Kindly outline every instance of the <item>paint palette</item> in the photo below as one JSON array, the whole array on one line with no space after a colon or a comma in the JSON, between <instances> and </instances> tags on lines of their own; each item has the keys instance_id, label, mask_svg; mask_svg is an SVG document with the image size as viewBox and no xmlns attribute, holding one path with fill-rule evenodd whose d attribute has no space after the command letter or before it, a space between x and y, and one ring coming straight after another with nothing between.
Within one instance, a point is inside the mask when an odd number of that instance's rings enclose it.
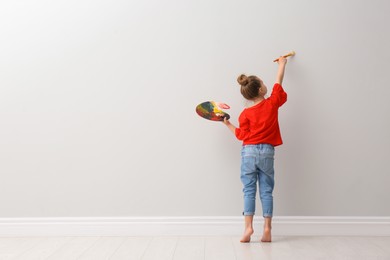
<instances>
[{"instance_id":1,"label":"paint palette","mask_svg":"<svg viewBox=\"0 0 390 260\"><path fill-rule=\"evenodd\" d=\"M206 119L213 121L223 121L225 117L226 118L229 119L230 117L231 116L220 109L229 109L230 107L226 104L213 101L207 101L200 104L196 107L196 111L198 115Z\"/></svg>"}]
</instances>

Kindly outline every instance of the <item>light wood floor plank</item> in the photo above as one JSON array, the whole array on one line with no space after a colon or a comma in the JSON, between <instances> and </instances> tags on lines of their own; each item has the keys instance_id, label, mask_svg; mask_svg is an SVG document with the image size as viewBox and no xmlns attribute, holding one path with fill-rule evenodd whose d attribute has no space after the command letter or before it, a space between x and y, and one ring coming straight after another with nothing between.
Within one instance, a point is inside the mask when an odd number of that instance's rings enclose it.
<instances>
[{"instance_id":1,"label":"light wood floor plank","mask_svg":"<svg viewBox=\"0 0 390 260\"><path fill-rule=\"evenodd\" d=\"M233 243L230 237L229 237L223 236L225 237L206 237L205 240L205 260L215 260L219 259L228 260L235 260L236 258L235 252L233 247Z\"/></svg>"},{"instance_id":2,"label":"light wood floor plank","mask_svg":"<svg viewBox=\"0 0 390 260\"><path fill-rule=\"evenodd\" d=\"M374 243L370 243L369 237L329 237L328 240L332 241L333 245L330 249L330 256L345 255L343 256L354 258L356 259L361 258L372 258L385 256L389 254L379 246Z\"/></svg>"},{"instance_id":3,"label":"light wood floor plank","mask_svg":"<svg viewBox=\"0 0 390 260\"><path fill-rule=\"evenodd\" d=\"M154 237L150 243L145 253L142 257L141 259L144 260L170 260L173 258L178 239L177 237Z\"/></svg>"},{"instance_id":4,"label":"light wood floor plank","mask_svg":"<svg viewBox=\"0 0 390 260\"><path fill-rule=\"evenodd\" d=\"M272 239L273 242L269 243L264 243L260 242L260 237L259 237L255 240L253 240L253 243L259 245L258 250L259 248L260 253L264 255L265 259L292 260L298 259L300 258L296 258L296 253L294 248L292 247L291 242L291 237L275 237L275 235ZM302 260L304 259L299 259Z\"/></svg>"},{"instance_id":5,"label":"light wood floor plank","mask_svg":"<svg viewBox=\"0 0 390 260\"><path fill-rule=\"evenodd\" d=\"M0 238L0 260L5 260L12 259L24 252L30 249L42 241L45 238L36 237L30 238L32 237L4 237Z\"/></svg>"},{"instance_id":6,"label":"light wood floor plank","mask_svg":"<svg viewBox=\"0 0 390 260\"><path fill-rule=\"evenodd\" d=\"M141 258L144 254L152 239L152 237L127 237L126 239L118 249L110 258L110 260L136 260L141 259Z\"/></svg>"},{"instance_id":7,"label":"light wood floor plank","mask_svg":"<svg viewBox=\"0 0 390 260\"><path fill-rule=\"evenodd\" d=\"M287 240L289 244L291 254L294 256L294 259L331 259L328 250L325 250L326 246L327 246L328 238L324 237L318 237L314 240L307 239L307 237L295 237L292 240L291 237L286 237Z\"/></svg>"},{"instance_id":8,"label":"light wood floor plank","mask_svg":"<svg viewBox=\"0 0 390 260\"><path fill-rule=\"evenodd\" d=\"M55 260L91 259L96 260L104 259L119 260L136 260L140 259L147 260L204 260L230 260L234 259L241 260L259 259L286 260L372 260L390 260L390 237L306 237L300 236L274 237L272 243L259 243L259 237L253 237L251 243L244 244L239 242L240 237L233 237L223 236L221 237L4 237L0 238L0 260L13 260L17 259L28 260L40 259Z\"/></svg>"},{"instance_id":9,"label":"light wood floor plank","mask_svg":"<svg viewBox=\"0 0 390 260\"><path fill-rule=\"evenodd\" d=\"M28 250L22 253L13 259L14 260L24 260L29 259L27 260L43 259L47 258L50 255L69 240L71 238L67 237L46 237L46 238L42 240L38 243Z\"/></svg>"},{"instance_id":10,"label":"light wood floor plank","mask_svg":"<svg viewBox=\"0 0 390 260\"><path fill-rule=\"evenodd\" d=\"M78 258L76 259L85 260L105 260L110 258L126 239L126 237L100 237L93 245Z\"/></svg>"},{"instance_id":11,"label":"light wood floor plank","mask_svg":"<svg viewBox=\"0 0 390 260\"><path fill-rule=\"evenodd\" d=\"M367 243L376 245L377 246L381 249L385 256L390 256L390 237L370 237L368 238L367 239Z\"/></svg>"},{"instance_id":12,"label":"light wood floor plank","mask_svg":"<svg viewBox=\"0 0 390 260\"><path fill-rule=\"evenodd\" d=\"M353 248L347 242L346 244L345 238L341 237L325 237L324 240L324 250L326 250L328 257L334 259L339 259L340 256L343 256L345 258L354 257L358 256L357 252L355 252ZM310 240L309 239L305 237L299 237L299 241L294 240L294 244L297 243L306 243ZM317 241L320 238L316 238Z\"/></svg>"},{"instance_id":13,"label":"light wood floor plank","mask_svg":"<svg viewBox=\"0 0 390 260\"><path fill-rule=\"evenodd\" d=\"M79 257L91 247L100 237L73 237L61 247L57 250L46 259L44 260L73 260L78 258Z\"/></svg>"},{"instance_id":14,"label":"light wood floor plank","mask_svg":"<svg viewBox=\"0 0 390 260\"><path fill-rule=\"evenodd\" d=\"M205 238L203 237L180 237L178 241L174 255L174 260L204 260L205 258L204 254L205 248Z\"/></svg>"},{"instance_id":15,"label":"light wood floor plank","mask_svg":"<svg viewBox=\"0 0 390 260\"><path fill-rule=\"evenodd\" d=\"M249 243L241 243L240 240L241 237L231 237L234 250L235 250L236 258L237 260L241 260L262 259L266 259L267 255L262 248L262 245L256 240Z\"/></svg>"},{"instance_id":16,"label":"light wood floor plank","mask_svg":"<svg viewBox=\"0 0 390 260\"><path fill-rule=\"evenodd\" d=\"M318 257L322 255L323 257L327 257L329 259L335 259L352 258L359 259L359 257L364 257L364 248L356 248L355 243L351 243L347 237L316 237L316 239L310 239L310 237L301 237L297 238L293 237L295 238L292 243L297 254L302 257L314 256ZM358 237L353 238L358 240ZM298 249L295 248L298 247Z\"/></svg>"}]
</instances>

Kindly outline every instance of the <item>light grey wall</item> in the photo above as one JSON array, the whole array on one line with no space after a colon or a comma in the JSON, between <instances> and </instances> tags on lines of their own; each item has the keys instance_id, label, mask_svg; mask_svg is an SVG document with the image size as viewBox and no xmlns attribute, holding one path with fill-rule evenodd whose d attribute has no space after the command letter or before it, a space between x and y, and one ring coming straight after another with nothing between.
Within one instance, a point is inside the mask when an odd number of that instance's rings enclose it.
<instances>
[{"instance_id":1,"label":"light grey wall","mask_svg":"<svg viewBox=\"0 0 390 260\"><path fill-rule=\"evenodd\" d=\"M390 51L389 17L390 2L384 0L364 1L343 0L251 1L215 0L119 1L95 0L37 1L1 1L0 10L0 217L121 216L207 216L240 215L242 208L242 196L239 176L241 143L221 124L204 120L195 114L195 105L206 100L223 101L231 106L230 112L234 124L245 105L235 79L240 73L257 74L272 88L278 66L271 60L294 49L298 54L288 61L284 84L289 100L280 110L280 123L285 144L276 149L275 215L368 216L390 216L389 200L390 92L388 81Z\"/></svg>"}]
</instances>

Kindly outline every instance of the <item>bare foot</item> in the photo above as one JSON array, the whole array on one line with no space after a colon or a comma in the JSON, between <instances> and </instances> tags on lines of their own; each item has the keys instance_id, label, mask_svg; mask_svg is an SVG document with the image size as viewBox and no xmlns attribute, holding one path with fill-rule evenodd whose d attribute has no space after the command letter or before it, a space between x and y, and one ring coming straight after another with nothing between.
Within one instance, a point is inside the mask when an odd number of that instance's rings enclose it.
<instances>
[{"instance_id":1,"label":"bare foot","mask_svg":"<svg viewBox=\"0 0 390 260\"><path fill-rule=\"evenodd\" d=\"M263 237L262 235L261 242L271 242L271 229L269 228L264 228Z\"/></svg>"},{"instance_id":2,"label":"bare foot","mask_svg":"<svg viewBox=\"0 0 390 260\"><path fill-rule=\"evenodd\" d=\"M251 236L254 232L252 228L247 228L244 233L243 236L240 241L242 243L246 243L250 242L251 238Z\"/></svg>"}]
</instances>

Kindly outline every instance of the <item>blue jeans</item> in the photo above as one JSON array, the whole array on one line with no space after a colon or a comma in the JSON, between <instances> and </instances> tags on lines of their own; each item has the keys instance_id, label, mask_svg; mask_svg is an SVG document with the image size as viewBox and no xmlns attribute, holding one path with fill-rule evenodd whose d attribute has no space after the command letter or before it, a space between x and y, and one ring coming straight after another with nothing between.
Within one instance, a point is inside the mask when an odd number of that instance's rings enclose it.
<instances>
[{"instance_id":1,"label":"blue jeans","mask_svg":"<svg viewBox=\"0 0 390 260\"><path fill-rule=\"evenodd\" d=\"M246 145L242 147L241 154L242 159L241 166L241 180L243 184L244 200L244 210L243 215L255 215L255 207L257 183L258 182L263 213L263 217L272 217L273 211L273 195L272 195L274 187L274 146L267 144L259 144L257 145Z\"/></svg>"}]
</instances>

